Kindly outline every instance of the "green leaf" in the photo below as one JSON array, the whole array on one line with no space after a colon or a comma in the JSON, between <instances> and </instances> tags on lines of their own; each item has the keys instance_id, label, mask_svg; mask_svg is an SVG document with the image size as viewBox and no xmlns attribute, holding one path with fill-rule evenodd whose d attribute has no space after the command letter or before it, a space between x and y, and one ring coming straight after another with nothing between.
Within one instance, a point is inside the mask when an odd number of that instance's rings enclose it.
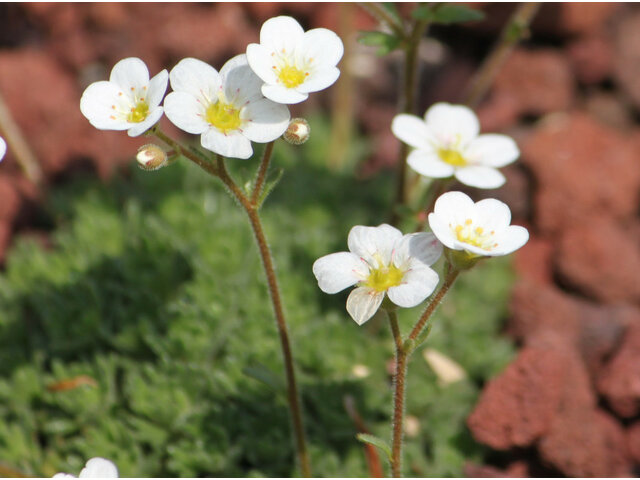
<instances>
[{"instance_id":1,"label":"green leaf","mask_svg":"<svg viewBox=\"0 0 640 480\"><path fill-rule=\"evenodd\" d=\"M399 24L402 24L402 19L399 13L395 4L391 2L384 2L383 1L382 6Z\"/></svg>"},{"instance_id":2,"label":"green leaf","mask_svg":"<svg viewBox=\"0 0 640 480\"><path fill-rule=\"evenodd\" d=\"M418 8L412 12L412 18L419 20L427 20L433 23L449 25L448 24L469 22L483 20L485 16L483 12L476 10L460 4L443 4L434 9L424 6Z\"/></svg>"},{"instance_id":3,"label":"green leaf","mask_svg":"<svg viewBox=\"0 0 640 480\"><path fill-rule=\"evenodd\" d=\"M360 433L356 435L356 436L359 441L370 444L382 450L386 455L390 462L391 460L391 449L387 442L378 437L371 434Z\"/></svg>"},{"instance_id":4,"label":"green leaf","mask_svg":"<svg viewBox=\"0 0 640 480\"><path fill-rule=\"evenodd\" d=\"M285 388L282 378L278 376L265 366L261 364L257 364L252 366L246 367L242 370L244 374L257 380L260 381L270 387L277 392L284 392Z\"/></svg>"},{"instance_id":5,"label":"green leaf","mask_svg":"<svg viewBox=\"0 0 640 480\"><path fill-rule=\"evenodd\" d=\"M399 47L401 40L393 34L375 31L360 32L358 40L361 44L369 46L375 46L379 47L376 53L381 56L389 53Z\"/></svg>"},{"instance_id":6,"label":"green leaf","mask_svg":"<svg viewBox=\"0 0 640 480\"><path fill-rule=\"evenodd\" d=\"M269 175L266 181L262 192L260 196L258 205L262 205L269 194L270 194L280 181L284 173L284 168L279 168L267 174Z\"/></svg>"}]
</instances>

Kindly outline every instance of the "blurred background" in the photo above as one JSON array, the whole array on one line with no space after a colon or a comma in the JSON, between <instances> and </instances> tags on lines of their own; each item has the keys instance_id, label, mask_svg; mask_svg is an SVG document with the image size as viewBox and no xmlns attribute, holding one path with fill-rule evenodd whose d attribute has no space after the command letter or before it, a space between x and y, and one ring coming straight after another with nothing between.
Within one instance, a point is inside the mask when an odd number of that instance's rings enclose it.
<instances>
[{"instance_id":1,"label":"blurred background","mask_svg":"<svg viewBox=\"0 0 640 480\"><path fill-rule=\"evenodd\" d=\"M354 439L361 430L388 438L393 345L383 319L375 318L360 329L344 312L345 294L326 296L318 290L310 268L316 257L345 249L348 230L355 224L376 225L388 220L399 144L389 127L397 110L401 54L376 55L376 49L357 44L358 31L376 29L376 23L360 5L303 3L95 4L4 3L0 5L0 133L10 144L0 172L0 474L11 476L79 472L87 458L100 455L116 461L122 476L295 476L278 343L259 260L245 219L217 182L183 162L150 174L137 169L132 158L145 139L95 130L79 112L79 96L91 82L106 79L117 60L135 55L145 61L152 75L186 57L196 57L217 67L258 40L261 23L277 14L293 15L305 28L326 27L337 32L346 44L339 83L290 110L311 122L312 139L300 149L278 143L273 164L286 172L263 210L277 265L297 359L314 471L317 476L376 476L378 458ZM512 257L484 263L460 280L441 308L427 346L412 359L408 383L406 473L415 476L638 476L640 467L640 6L614 3L544 3L527 37L510 55L478 109L483 131L513 135L522 150L522 159L504 169L508 183L498 191L467 190L474 198L497 197L509 204L516 223L529 227L531 241ZM496 41L517 4L472 4L486 15L483 21L431 28L421 43L417 114L436 101L460 102L471 78ZM233 163L237 178L249 180L258 163L254 160ZM409 329L420 308L402 312L402 329ZM415 5L402 3L399 9L407 15ZM163 118L165 130L181 135ZM446 367L432 358L444 355Z\"/></svg>"}]
</instances>

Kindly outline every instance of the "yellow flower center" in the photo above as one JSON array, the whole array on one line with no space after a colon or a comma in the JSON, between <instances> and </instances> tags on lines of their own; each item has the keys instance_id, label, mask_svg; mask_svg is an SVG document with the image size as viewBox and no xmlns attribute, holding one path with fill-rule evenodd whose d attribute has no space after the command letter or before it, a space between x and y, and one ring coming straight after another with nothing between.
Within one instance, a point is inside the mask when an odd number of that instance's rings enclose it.
<instances>
[{"instance_id":1,"label":"yellow flower center","mask_svg":"<svg viewBox=\"0 0 640 480\"><path fill-rule=\"evenodd\" d=\"M468 163L466 159L460 154L460 152L454 149L442 148L438 150L438 154L442 161L451 165L459 167L464 166Z\"/></svg>"},{"instance_id":2,"label":"yellow flower center","mask_svg":"<svg viewBox=\"0 0 640 480\"><path fill-rule=\"evenodd\" d=\"M240 109L235 108L234 104L228 104L219 100L217 103L209 105L206 111L206 121L225 134L230 131L237 130L242 125L242 121L240 117Z\"/></svg>"},{"instance_id":3,"label":"yellow flower center","mask_svg":"<svg viewBox=\"0 0 640 480\"><path fill-rule=\"evenodd\" d=\"M301 70L296 67L287 64L279 69L278 76L279 80L288 88L293 88L297 87L303 83L308 73Z\"/></svg>"},{"instance_id":4,"label":"yellow flower center","mask_svg":"<svg viewBox=\"0 0 640 480\"><path fill-rule=\"evenodd\" d=\"M133 106L130 112L127 116L127 121L131 123L139 123L146 119L148 115L149 111L149 106L144 100L138 100L134 108Z\"/></svg>"},{"instance_id":5,"label":"yellow flower center","mask_svg":"<svg viewBox=\"0 0 640 480\"><path fill-rule=\"evenodd\" d=\"M487 251L491 250L498 245L494 240L495 231L485 232L482 227L473 227L473 221L470 219L466 219L464 225L457 225L454 230L458 241L469 244Z\"/></svg>"},{"instance_id":6,"label":"yellow flower center","mask_svg":"<svg viewBox=\"0 0 640 480\"><path fill-rule=\"evenodd\" d=\"M383 292L393 287L400 285L402 281L405 272L395 266L392 264L388 266L383 266L381 265L377 268L370 271L370 275L366 281L365 285L372 288L378 292Z\"/></svg>"}]
</instances>

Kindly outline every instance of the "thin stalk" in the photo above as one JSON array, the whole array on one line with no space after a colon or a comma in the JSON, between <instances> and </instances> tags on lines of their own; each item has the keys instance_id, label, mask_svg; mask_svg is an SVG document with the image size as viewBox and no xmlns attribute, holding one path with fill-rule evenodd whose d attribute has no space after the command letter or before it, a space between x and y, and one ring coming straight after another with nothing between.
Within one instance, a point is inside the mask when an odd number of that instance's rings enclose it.
<instances>
[{"instance_id":1,"label":"thin stalk","mask_svg":"<svg viewBox=\"0 0 640 480\"><path fill-rule=\"evenodd\" d=\"M459 275L460 271L456 269L451 269L449 265L447 267L448 271L444 283L433 297L418 321L413 328L408 338L413 341L417 339L429 319Z\"/></svg>"},{"instance_id":2,"label":"thin stalk","mask_svg":"<svg viewBox=\"0 0 640 480\"><path fill-rule=\"evenodd\" d=\"M403 343L399 329L397 315L394 310L388 310L387 312L396 347L394 383L393 417L391 459L392 477L402 477L402 446L404 429L403 429L405 406L405 385L407 369L408 352L404 350Z\"/></svg>"},{"instance_id":3,"label":"thin stalk","mask_svg":"<svg viewBox=\"0 0 640 480\"><path fill-rule=\"evenodd\" d=\"M464 97L464 103L472 108L476 107L488 90L497 74L505 61L520 40L528 34L529 26L541 6L540 2L528 2L520 4L503 29L499 40L476 74L467 93Z\"/></svg>"},{"instance_id":4,"label":"thin stalk","mask_svg":"<svg viewBox=\"0 0 640 480\"><path fill-rule=\"evenodd\" d=\"M154 128L151 133L212 175L220 178L232 195L236 198L247 214L258 248L267 280L268 288L276 320L277 328L279 334L287 383L287 396L294 434L295 444L301 471L304 477L311 477L311 471L299 398L287 325L283 308L273 261L258 212L257 207L235 182L228 172L223 158L218 154L216 164L206 161L194 152L184 148L157 128ZM265 163L264 170L268 167L269 154Z\"/></svg>"},{"instance_id":5,"label":"thin stalk","mask_svg":"<svg viewBox=\"0 0 640 480\"><path fill-rule=\"evenodd\" d=\"M421 20L415 20L405 45L405 56L403 78L403 86L399 111L405 113L413 113L416 107L415 103L417 80L417 71L419 43L428 26L428 22ZM400 219L395 207L405 204L407 200L406 184L407 170L407 157L409 150L409 146L403 142L400 143L399 154L397 165L396 184L396 196L391 219L391 223L395 225Z\"/></svg>"},{"instance_id":6,"label":"thin stalk","mask_svg":"<svg viewBox=\"0 0 640 480\"><path fill-rule=\"evenodd\" d=\"M272 142L267 143L264 150L261 162L256 178L254 186L251 197L251 203L256 206L262 190L265 181L271 158L274 146L275 141L270 141Z\"/></svg>"},{"instance_id":7,"label":"thin stalk","mask_svg":"<svg viewBox=\"0 0 640 480\"><path fill-rule=\"evenodd\" d=\"M405 33L403 24L392 16L383 6L378 3L372 2L364 2L358 4L377 20L387 26L397 37L402 39L405 38Z\"/></svg>"}]
</instances>

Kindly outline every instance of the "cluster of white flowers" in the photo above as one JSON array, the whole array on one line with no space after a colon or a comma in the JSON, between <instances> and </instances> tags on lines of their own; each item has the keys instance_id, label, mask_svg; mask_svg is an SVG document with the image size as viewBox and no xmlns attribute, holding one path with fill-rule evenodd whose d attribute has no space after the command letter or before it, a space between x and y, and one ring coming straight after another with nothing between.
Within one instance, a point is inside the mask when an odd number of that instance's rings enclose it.
<instances>
[{"instance_id":1,"label":"cluster of white flowers","mask_svg":"<svg viewBox=\"0 0 640 480\"><path fill-rule=\"evenodd\" d=\"M114 463L109 460L99 457L94 457L87 461L86 465L80 473L78 478L119 478L118 470ZM53 478L76 478L75 476L67 473L58 473L53 476Z\"/></svg>"},{"instance_id":2,"label":"cluster of white flowers","mask_svg":"<svg viewBox=\"0 0 640 480\"><path fill-rule=\"evenodd\" d=\"M0 161L1 161L6 153L6 149L7 149L6 143L2 137L0 137Z\"/></svg>"},{"instance_id":3,"label":"cluster of white flowers","mask_svg":"<svg viewBox=\"0 0 640 480\"><path fill-rule=\"evenodd\" d=\"M306 99L309 93L325 89L336 81L340 73L336 66L343 54L343 44L336 34L327 29L319 28L305 32L295 19L284 15L267 20L261 28L259 44L249 44L246 53L232 58L218 71L204 62L193 58L182 59L168 74L165 69L149 80L149 71L143 61L137 58L123 59L114 66L109 81L94 82L84 91L80 104L81 111L95 128L106 130L127 130L129 135L134 137L142 134L157 123L164 112L170 121L185 132L201 135L201 145L206 149L226 157L246 159L253 155L252 142L265 143L275 140L285 132L289 123L290 115L286 104L298 103ZM162 101L169 81L173 91Z\"/></svg>"}]
</instances>

